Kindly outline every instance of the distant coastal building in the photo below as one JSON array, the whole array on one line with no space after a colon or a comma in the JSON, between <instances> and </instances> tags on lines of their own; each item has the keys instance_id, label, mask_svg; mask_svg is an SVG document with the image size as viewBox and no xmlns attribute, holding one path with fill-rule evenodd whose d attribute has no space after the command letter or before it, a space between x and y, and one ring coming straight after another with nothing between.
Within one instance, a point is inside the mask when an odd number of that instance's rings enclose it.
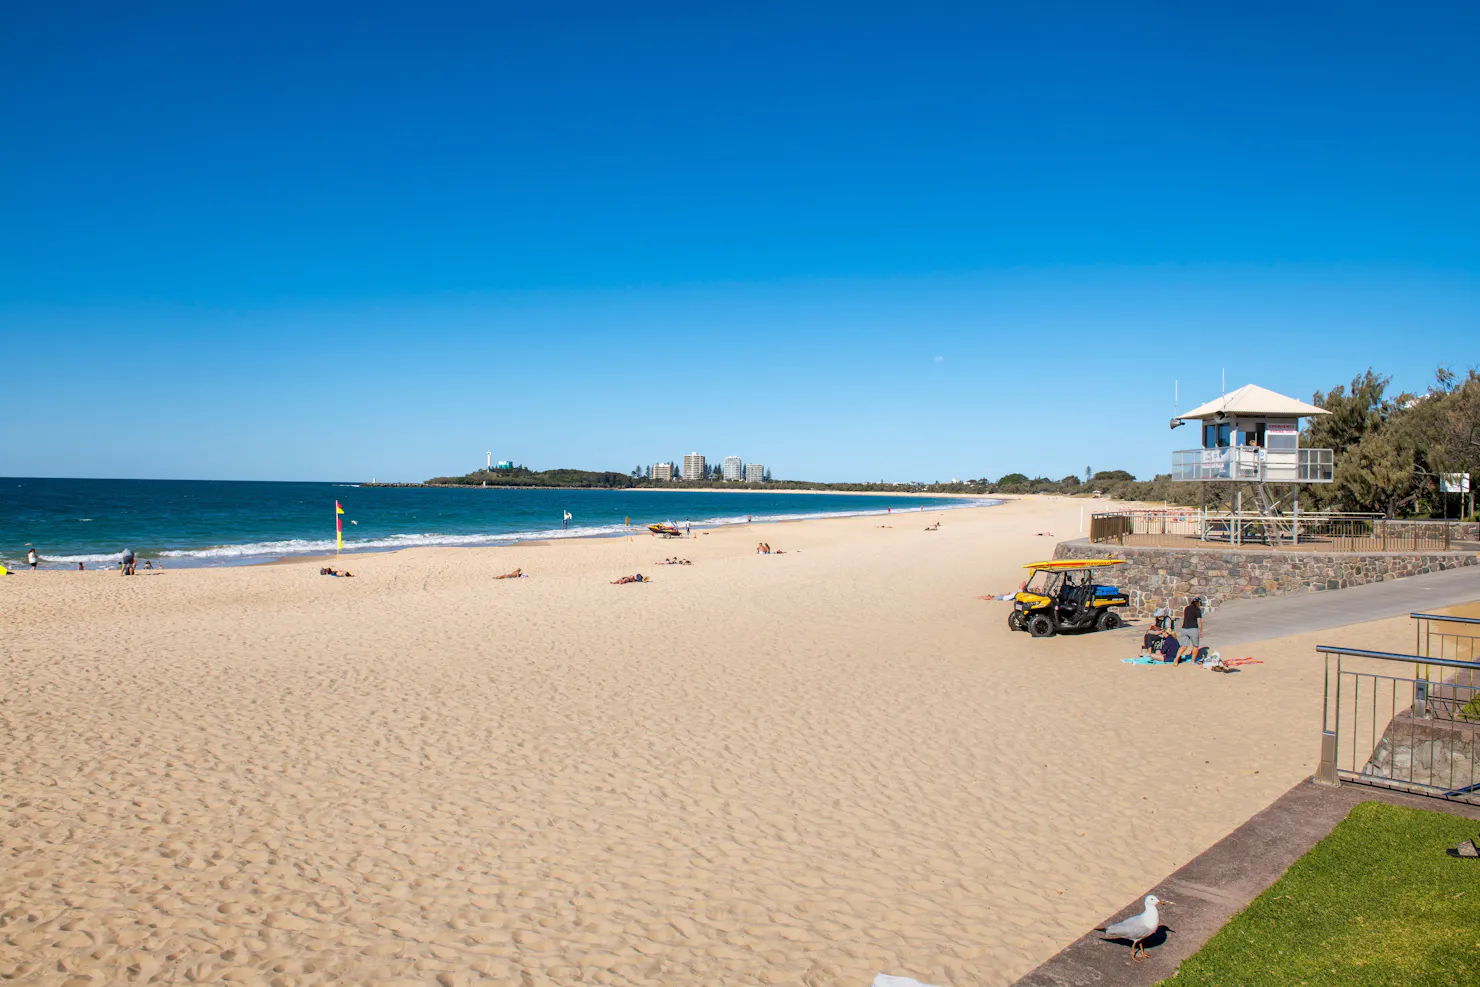
<instances>
[{"instance_id":1,"label":"distant coastal building","mask_svg":"<svg viewBox=\"0 0 1480 987\"><path fill-rule=\"evenodd\" d=\"M747 463L744 468L744 480L747 482L763 482L765 471L763 464L757 463Z\"/></svg>"},{"instance_id":2,"label":"distant coastal building","mask_svg":"<svg viewBox=\"0 0 1480 987\"><path fill-rule=\"evenodd\" d=\"M651 468L651 478L655 481L671 481L673 478L673 462L665 462L663 463L655 463Z\"/></svg>"},{"instance_id":3,"label":"distant coastal building","mask_svg":"<svg viewBox=\"0 0 1480 987\"><path fill-rule=\"evenodd\" d=\"M690 480L701 480L706 478L706 461L703 455L694 452L683 456L682 471L683 478Z\"/></svg>"},{"instance_id":4,"label":"distant coastal building","mask_svg":"<svg viewBox=\"0 0 1480 987\"><path fill-rule=\"evenodd\" d=\"M738 481L742 479L744 474L744 466L740 457L736 456L726 456L722 464L722 471L723 479L727 481Z\"/></svg>"}]
</instances>

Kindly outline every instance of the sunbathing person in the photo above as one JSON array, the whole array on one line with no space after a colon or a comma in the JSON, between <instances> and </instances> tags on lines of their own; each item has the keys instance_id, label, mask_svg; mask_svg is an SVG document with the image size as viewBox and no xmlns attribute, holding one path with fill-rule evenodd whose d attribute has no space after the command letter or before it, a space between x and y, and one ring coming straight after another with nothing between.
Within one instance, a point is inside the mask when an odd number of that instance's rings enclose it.
<instances>
[{"instance_id":1,"label":"sunbathing person","mask_svg":"<svg viewBox=\"0 0 1480 987\"><path fill-rule=\"evenodd\" d=\"M632 583L637 583L650 582L651 580L639 573L632 576L625 576L610 582L614 585L618 585Z\"/></svg>"},{"instance_id":2,"label":"sunbathing person","mask_svg":"<svg viewBox=\"0 0 1480 987\"><path fill-rule=\"evenodd\" d=\"M522 568L516 568L516 569L508 573L497 575L493 578L498 579L527 578L526 574L522 573Z\"/></svg>"}]
</instances>

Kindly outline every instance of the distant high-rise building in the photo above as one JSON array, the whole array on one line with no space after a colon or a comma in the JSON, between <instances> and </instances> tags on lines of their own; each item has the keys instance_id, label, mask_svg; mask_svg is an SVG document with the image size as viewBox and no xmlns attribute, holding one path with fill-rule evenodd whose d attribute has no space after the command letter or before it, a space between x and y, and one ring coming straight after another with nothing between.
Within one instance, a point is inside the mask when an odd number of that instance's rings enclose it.
<instances>
[{"instance_id":1,"label":"distant high-rise building","mask_svg":"<svg viewBox=\"0 0 1480 987\"><path fill-rule=\"evenodd\" d=\"M682 467L683 477L688 480L701 480L706 478L706 461L703 455L694 452L683 456Z\"/></svg>"},{"instance_id":2,"label":"distant high-rise building","mask_svg":"<svg viewBox=\"0 0 1480 987\"><path fill-rule=\"evenodd\" d=\"M764 480L765 469L762 463L747 463L744 468L744 480L747 482L761 482Z\"/></svg>"},{"instance_id":3,"label":"distant high-rise building","mask_svg":"<svg viewBox=\"0 0 1480 987\"><path fill-rule=\"evenodd\" d=\"M655 481L671 481L673 478L673 462L665 462L663 463L655 463L651 468L651 478Z\"/></svg>"},{"instance_id":4,"label":"distant high-rise building","mask_svg":"<svg viewBox=\"0 0 1480 987\"><path fill-rule=\"evenodd\" d=\"M727 481L738 481L743 479L744 466L740 457L736 456L726 456L722 464L722 471L723 479Z\"/></svg>"}]
</instances>

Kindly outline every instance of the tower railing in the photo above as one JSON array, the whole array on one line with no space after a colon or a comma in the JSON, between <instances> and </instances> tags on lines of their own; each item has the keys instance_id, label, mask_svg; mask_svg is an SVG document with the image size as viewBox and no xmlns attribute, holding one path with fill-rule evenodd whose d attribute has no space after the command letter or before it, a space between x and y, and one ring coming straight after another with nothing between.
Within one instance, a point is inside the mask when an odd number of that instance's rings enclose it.
<instances>
[{"instance_id":1,"label":"tower railing","mask_svg":"<svg viewBox=\"0 0 1480 987\"><path fill-rule=\"evenodd\" d=\"M1334 452L1329 449L1305 448L1286 450L1269 450L1253 446L1229 446L1216 448L1201 448L1174 451L1171 478L1178 482L1224 482L1329 483L1334 479Z\"/></svg>"}]
</instances>

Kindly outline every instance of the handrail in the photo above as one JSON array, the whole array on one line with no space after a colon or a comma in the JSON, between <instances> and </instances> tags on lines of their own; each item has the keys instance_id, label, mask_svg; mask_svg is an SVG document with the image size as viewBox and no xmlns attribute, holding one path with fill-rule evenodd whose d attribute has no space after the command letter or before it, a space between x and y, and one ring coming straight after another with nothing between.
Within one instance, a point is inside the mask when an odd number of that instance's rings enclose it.
<instances>
[{"instance_id":1,"label":"handrail","mask_svg":"<svg viewBox=\"0 0 1480 987\"><path fill-rule=\"evenodd\" d=\"M1416 612L1409 614L1410 618L1415 619L1420 619L1435 620L1455 623L1480 625L1480 618L1464 617L1425 613Z\"/></svg>"},{"instance_id":2,"label":"handrail","mask_svg":"<svg viewBox=\"0 0 1480 987\"><path fill-rule=\"evenodd\" d=\"M1468 662L1442 658L1434 658L1412 655L1355 649L1339 646L1317 645L1315 650L1319 653L1325 654L1382 660L1399 661L1420 665L1430 665L1475 670L1480 670L1480 662Z\"/></svg>"}]
</instances>

